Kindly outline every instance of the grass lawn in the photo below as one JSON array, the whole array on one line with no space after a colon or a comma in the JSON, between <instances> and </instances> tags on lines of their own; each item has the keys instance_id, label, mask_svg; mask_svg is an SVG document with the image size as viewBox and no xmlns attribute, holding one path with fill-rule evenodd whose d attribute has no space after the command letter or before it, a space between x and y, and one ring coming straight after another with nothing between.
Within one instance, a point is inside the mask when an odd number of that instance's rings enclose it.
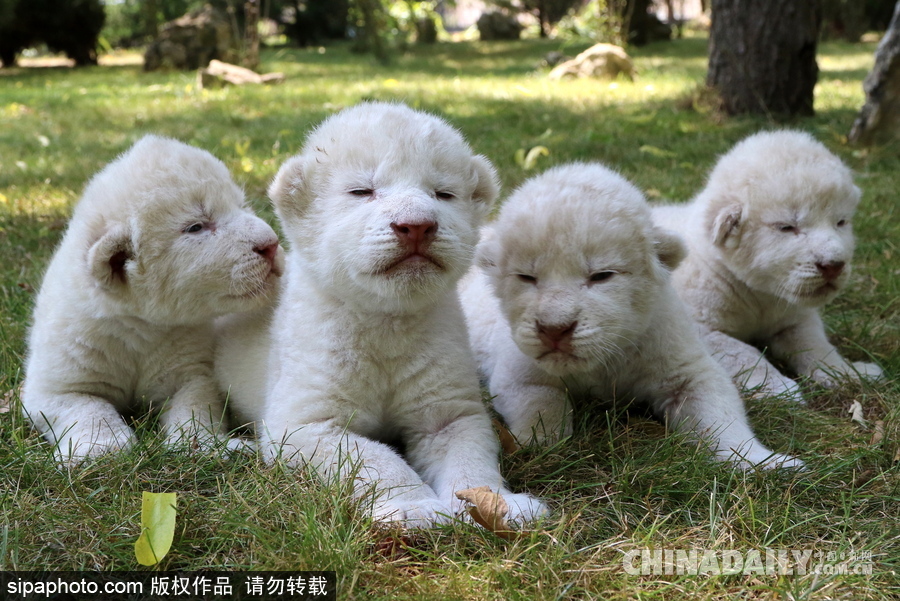
<instances>
[{"instance_id":1,"label":"grass lawn","mask_svg":"<svg viewBox=\"0 0 900 601\"><path fill-rule=\"evenodd\" d=\"M733 472L647 417L617 409L584 416L573 438L548 449L525 448L502 458L511 486L547 498L554 513L537 531L510 542L465 524L403 535L374 528L338 487L318 484L312 475L263 465L255 458L184 455L163 449L149 419L136 420L141 442L132 450L71 471L57 470L47 445L21 417L18 396L26 333L36 289L72 207L90 176L147 132L168 135L209 150L226 162L261 214L274 221L263 191L281 163L298 150L309 128L334 111L365 99L396 100L443 115L463 131L473 147L496 162L507 192L537 170L572 160L600 160L623 172L653 199L686 200L699 190L716 157L746 135L774 125L762 118L725 118L706 108L697 90L705 75L705 39L693 38L634 50L639 76L635 82L550 82L535 67L546 52L560 48L572 55L587 45L545 41L453 44L414 49L385 68L344 48L264 51L263 71L284 71L288 80L281 86L197 90L193 73L144 73L134 64L81 69L17 68L0 73L0 569L138 570L132 547L139 533L141 491L179 492L176 539L162 569L336 569L341 599L839 599L897 599L900 595L900 247L900 146L854 150L844 140L863 98L860 84L872 63L873 44L821 46L815 117L789 124L812 133L856 170L864 196L854 227L859 241L851 287L824 314L830 335L848 358L874 360L886 370L888 381L825 391L807 386L808 406L788 406L775 399L749 405L754 429L769 447L801 457L811 467L806 473ZM813 565L846 557L871 558L871 575L834 574L705 576L625 573L622 559L631 549L808 550ZM516 152L541 145L549 151L530 172L516 162ZM847 410L854 399L862 403L868 427L850 421ZM883 422L884 438L872 444L875 423Z\"/></svg>"}]
</instances>

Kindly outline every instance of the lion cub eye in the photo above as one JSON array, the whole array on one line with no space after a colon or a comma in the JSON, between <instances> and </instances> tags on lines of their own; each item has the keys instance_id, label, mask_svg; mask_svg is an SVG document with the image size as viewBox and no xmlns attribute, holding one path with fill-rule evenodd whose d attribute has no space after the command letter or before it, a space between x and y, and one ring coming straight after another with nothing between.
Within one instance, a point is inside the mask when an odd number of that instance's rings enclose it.
<instances>
[{"instance_id":1,"label":"lion cub eye","mask_svg":"<svg viewBox=\"0 0 900 601\"><path fill-rule=\"evenodd\" d=\"M435 191L435 195L437 199L442 200L451 200L455 198L454 194L450 192L437 190L439 191Z\"/></svg>"},{"instance_id":2,"label":"lion cub eye","mask_svg":"<svg viewBox=\"0 0 900 601\"><path fill-rule=\"evenodd\" d=\"M205 228L203 223L195 223L183 229L183 233L196 233L201 231Z\"/></svg>"},{"instance_id":3,"label":"lion cub eye","mask_svg":"<svg viewBox=\"0 0 900 601\"><path fill-rule=\"evenodd\" d=\"M589 276L589 281L593 283L606 281L613 277L617 273L614 271L608 271L603 271L594 273Z\"/></svg>"},{"instance_id":4,"label":"lion cub eye","mask_svg":"<svg viewBox=\"0 0 900 601\"><path fill-rule=\"evenodd\" d=\"M842 227L848 224L846 219L842 219L837 222L837 227Z\"/></svg>"},{"instance_id":5,"label":"lion cub eye","mask_svg":"<svg viewBox=\"0 0 900 601\"><path fill-rule=\"evenodd\" d=\"M525 274L516 274L516 277L521 281L526 283L535 284L537 283L537 277Z\"/></svg>"},{"instance_id":6,"label":"lion cub eye","mask_svg":"<svg viewBox=\"0 0 900 601\"><path fill-rule=\"evenodd\" d=\"M358 196L362 197L365 196L370 196L374 194L374 190L369 188L361 188L357 189L353 189L348 192L354 196Z\"/></svg>"}]
</instances>

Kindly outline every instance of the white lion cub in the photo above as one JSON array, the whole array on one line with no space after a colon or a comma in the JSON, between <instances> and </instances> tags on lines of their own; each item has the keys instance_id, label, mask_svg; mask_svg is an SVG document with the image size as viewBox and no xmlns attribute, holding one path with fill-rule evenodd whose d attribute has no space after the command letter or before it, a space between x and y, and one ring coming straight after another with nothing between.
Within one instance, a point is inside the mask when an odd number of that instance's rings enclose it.
<instances>
[{"instance_id":1,"label":"white lion cub","mask_svg":"<svg viewBox=\"0 0 900 601\"><path fill-rule=\"evenodd\" d=\"M294 465L310 463L323 474L353 479L357 495L376 488L373 518L419 528L446 521L462 509L454 491L483 485L499 491L510 506L510 518L523 521L542 515L547 508L532 496L508 492L498 469L498 442L481 398L476 370L454 286L472 262L479 224L499 192L494 168L482 156L474 156L460 134L440 119L399 105L371 103L348 109L327 119L310 135L301 153L283 164L269 191L291 245L283 290L269 330L261 326L270 319L264 313L223 321L216 370L240 419L254 423L263 449L272 460L279 456ZM387 444L395 441L405 447L405 458Z\"/></svg>"},{"instance_id":2,"label":"white lion cub","mask_svg":"<svg viewBox=\"0 0 900 601\"><path fill-rule=\"evenodd\" d=\"M76 464L85 458L129 446L135 436L119 412L151 404L160 410L161 426L172 443L188 435L206 444L219 432L223 409L213 375L213 317L227 313L262 306L273 297L283 260L274 231L246 208L243 194L231 179L226 167L209 153L172 140L149 135L93 178L75 209L67 231L50 264L38 296L30 336L22 406L34 425L55 445L58 458Z\"/></svg>"},{"instance_id":3,"label":"white lion cub","mask_svg":"<svg viewBox=\"0 0 900 601\"><path fill-rule=\"evenodd\" d=\"M696 433L706 440L719 460L731 460L743 467L763 463L766 467L803 465L799 460L773 453L756 439L748 424L740 395L727 375L708 354L670 284L668 271L683 258L684 247L674 234L652 226L649 207L639 191L622 177L599 164L575 164L552 169L524 183L505 203L495 223L484 230L477 252L477 264L462 282L460 292L473 346L497 408L519 440L546 440L571 431L572 418L565 394L607 400L617 397L646 401L676 429Z\"/></svg>"},{"instance_id":4,"label":"white lion cub","mask_svg":"<svg viewBox=\"0 0 900 601\"><path fill-rule=\"evenodd\" d=\"M797 383L780 373L757 348L764 348L794 372L829 387L835 385L835 378L879 378L883 371L873 363L848 363L828 340L817 309L833 299L848 281L854 245L851 222L861 196L850 171L839 159L806 133L787 131L757 133L738 144L717 162L705 189L689 205L656 207L652 212L655 222L682 234L689 247L688 257L674 273L673 284L703 330L703 336L718 360L740 384L762 395L782 395L795 400L803 400Z\"/></svg>"}]
</instances>

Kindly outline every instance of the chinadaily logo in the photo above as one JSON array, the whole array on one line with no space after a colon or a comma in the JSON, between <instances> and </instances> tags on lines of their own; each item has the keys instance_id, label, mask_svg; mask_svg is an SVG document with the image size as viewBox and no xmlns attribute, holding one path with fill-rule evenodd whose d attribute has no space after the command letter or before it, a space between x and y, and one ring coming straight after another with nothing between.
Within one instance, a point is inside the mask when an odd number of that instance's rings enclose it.
<instances>
[{"instance_id":1,"label":"chinadaily logo","mask_svg":"<svg viewBox=\"0 0 900 601\"><path fill-rule=\"evenodd\" d=\"M708 576L731 575L763 575L774 576L789 575L800 576L810 574L833 575L840 574L871 575L873 571L872 551L825 551L806 549L760 549L738 550L700 549L653 549L646 548L629 550L623 556L622 565L625 572L632 575L687 575Z\"/></svg>"}]
</instances>

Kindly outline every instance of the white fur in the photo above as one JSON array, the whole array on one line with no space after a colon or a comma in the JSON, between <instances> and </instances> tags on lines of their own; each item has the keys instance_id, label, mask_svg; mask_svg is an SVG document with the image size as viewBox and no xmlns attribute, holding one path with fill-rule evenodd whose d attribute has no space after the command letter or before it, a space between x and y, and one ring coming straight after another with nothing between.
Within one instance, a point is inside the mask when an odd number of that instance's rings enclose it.
<instances>
[{"instance_id":1,"label":"white fur","mask_svg":"<svg viewBox=\"0 0 900 601\"><path fill-rule=\"evenodd\" d=\"M462 282L460 292L473 346L496 406L517 438L542 441L571 433L572 418L566 395L607 400L632 398L647 402L676 429L701 435L720 460L731 460L744 467L755 464L801 466L798 460L771 452L756 439L748 425L741 399L733 383L706 351L669 282L669 270L683 258L683 245L673 233L652 226L649 208L639 191L622 177L599 164L576 164L555 168L526 182L506 201L495 223L484 231L478 249L478 264ZM555 328L564 330L571 326L571 338L557 349L541 334Z\"/></svg>"},{"instance_id":2,"label":"white fur","mask_svg":"<svg viewBox=\"0 0 900 601\"><path fill-rule=\"evenodd\" d=\"M362 104L326 119L311 135L300 154L284 163L269 191L291 245L280 302L273 316L259 313L223 320L216 371L240 420L255 423L264 452L294 464L310 463L326 476L353 478L357 495L375 488L380 492L372 511L376 519L418 527L445 521L462 509L453 492L475 486L489 486L507 498L512 520L528 520L547 512L544 505L529 495L509 493L498 469L498 444L480 394L478 380L454 286L471 263L479 224L499 191L494 170L485 158L473 155L461 136L440 119L395 104ZM407 254L390 224L437 222L437 234L427 250L432 260L399 261ZM401 442L405 447L405 459L385 442Z\"/></svg>"},{"instance_id":3,"label":"white fur","mask_svg":"<svg viewBox=\"0 0 900 601\"><path fill-rule=\"evenodd\" d=\"M260 307L272 297L282 260L274 231L246 208L242 191L233 183L225 166L207 152L170 139L148 136L94 177L75 209L67 231L48 268L36 304L30 337L23 398L24 410L38 429L55 445L59 459L77 464L83 458L130 446L134 434L119 412L151 405L160 412L161 426L173 444L186 435L208 442L220 431L222 408L212 370L213 318L228 312ZM269 249L268 259L256 249Z\"/></svg>"},{"instance_id":4,"label":"white fur","mask_svg":"<svg viewBox=\"0 0 900 601\"><path fill-rule=\"evenodd\" d=\"M854 245L851 221L861 196L848 167L808 134L789 131L759 133L742 141L718 161L705 188L693 202L685 206L658 207L652 211L655 222L682 234L689 247L688 259L673 273L674 286L703 330L704 337L722 366L741 384L756 393L802 400L798 384L778 371L758 349L766 348L771 356L785 363L793 372L829 387L835 385L835 378L881 377L881 369L870 363L848 363L828 341L818 309L836 296L848 280ZM839 276L829 283L815 264L846 263Z\"/></svg>"}]
</instances>

